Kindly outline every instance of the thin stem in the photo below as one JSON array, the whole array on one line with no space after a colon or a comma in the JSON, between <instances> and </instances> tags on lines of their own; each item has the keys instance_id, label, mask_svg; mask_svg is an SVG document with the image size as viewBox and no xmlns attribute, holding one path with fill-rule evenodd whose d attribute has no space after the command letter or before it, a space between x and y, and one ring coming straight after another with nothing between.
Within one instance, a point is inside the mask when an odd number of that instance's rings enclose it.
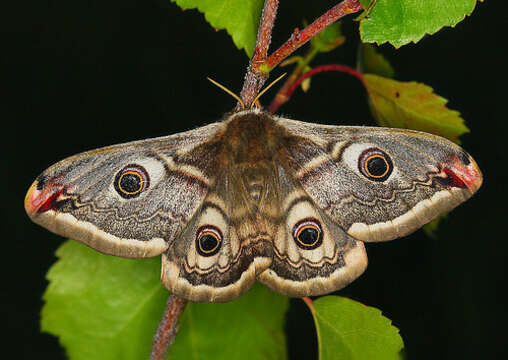
<instances>
[{"instance_id":1,"label":"thin stem","mask_svg":"<svg viewBox=\"0 0 508 360\"><path fill-rule=\"evenodd\" d=\"M277 13L278 8L279 0L266 0L264 6L260 23L257 36L257 41L255 47L254 54L251 62L257 63L266 59L269 47L271 40L271 36Z\"/></svg>"},{"instance_id":2,"label":"thin stem","mask_svg":"<svg viewBox=\"0 0 508 360\"><path fill-rule=\"evenodd\" d=\"M342 65L336 64L332 64L326 65L319 66L313 69L308 71L301 76L290 84L285 84L279 91L276 95L272 103L269 107L269 111L274 114L284 103L288 101L294 92L303 81L308 78L314 75L322 72L333 71L337 71L347 73L359 79L366 88L366 86L363 74L350 67Z\"/></svg>"},{"instance_id":3,"label":"thin stem","mask_svg":"<svg viewBox=\"0 0 508 360\"><path fill-rule=\"evenodd\" d=\"M261 65L261 71L268 72L271 70L293 52L320 32L325 28L344 16L357 12L363 9L359 1L360 0L345 0L332 8L301 31L295 29L291 37L271 55L267 59L265 63Z\"/></svg>"},{"instance_id":4,"label":"thin stem","mask_svg":"<svg viewBox=\"0 0 508 360\"><path fill-rule=\"evenodd\" d=\"M255 46L254 55L249 64L240 96L247 108L250 107L257 94L267 79L270 71L293 52L332 23L345 16L359 11L363 9L359 0L345 0L335 6L313 22L302 31L296 29L290 38L283 45L267 58L267 52L271 39L271 35L277 12L279 0L265 0L263 12ZM234 110L238 111L243 108L239 102Z\"/></svg>"},{"instance_id":5,"label":"thin stem","mask_svg":"<svg viewBox=\"0 0 508 360\"><path fill-rule=\"evenodd\" d=\"M289 89L296 80L301 76L305 69L312 60L318 53L318 50L312 47L311 47L306 56L304 56L302 61L299 61L297 66L296 66L291 74L277 93L271 103L268 109L269 113L275 113L280 106L289 100L287 93Z\"/></svg>"},{"instance_id":6,"label":"thin stem","mask_svg":"<svg viewBox=\"0 0 508 360\"><path fill-rule=\"evenodd\" d=\"M267 53L271 40L271 36L279 4L279 0L265 0L264 6L258 31L254 53L249 65L244 79L244 83L241 91L240 96L246 106L250 107L256 96L268 77L268 73L259 71L260 65L266 61ZM239 102L236 107L237 111L241 109L241 105Z\"/></svg>"},{"instance_id":7,"label":"thin stem","mask_svg":"<svg viewBox=\"0 0 508 360\"><path fill-rule=\"evenodd\" d=\"M150 356L150 360L163 360L170 345L174 342L178 329L178 321L187 304L187 300L180 298L175 295L171 294L168 299L165 311L154 336L151 355Z\"/></svg>"}]
</instances>

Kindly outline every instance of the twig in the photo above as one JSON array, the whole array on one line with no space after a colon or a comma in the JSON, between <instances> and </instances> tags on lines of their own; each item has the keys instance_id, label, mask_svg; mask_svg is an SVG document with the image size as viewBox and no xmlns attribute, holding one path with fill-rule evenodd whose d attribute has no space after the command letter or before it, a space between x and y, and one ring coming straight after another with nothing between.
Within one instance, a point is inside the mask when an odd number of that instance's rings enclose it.
<instances>
[{"instance_id":1,"label":"twig","mask_svg":"<svg viewBox=\"0 0 508 360\"><path fill-rule=\"evenodd\" d=\"M268 110L272 113L275 113L284 103L288 101L294 92L303 81L308 78L314 75L322 72L333 71L345 72L359 79L366 88L365 80L362 73L359 72L354 69L347 66L336 64L332 64L330 65L325 65L319 66L313 69L308 71L302 75L292 83L286 83L279 91L274 98L273 102L270 105Z\"/></svg>"},{"instance_id":2,"label":"twig","mask_svg":"<svg viewBox=\"0 0 508 360\"><path fill-rule=\"evenodd\" d=\"M278 8L279 0L267 0L264 5L259 30L258 28L257 40L252 61L254 64L262 62L266 59L269 47L271 40L271 36Z\"/></svg>"},{"instance_id":3,"label":"twig","mask_svg":"<svg viewBox=\"0 0 508 360\"><path fill-rule=\"evenodd\" d=\"M259 91L267 79L270 71L293 52L332 23L345 16L359 11L363 9L359 0L345 0L335 6L317 19L311 24L301 31L296 29L288 40L271 55L267 58L267 52L271 39L271 35L278 7L279 0L265 0L265 2L254 53L246 73L242 89L240 96L246 106L249 107ZM237 103L236 111L241 109L241 104Z\"/></svg>"},{"instance_id":4,"label":"twig","mask_svg":"<svg viewBox=\"0 0 508 360\"><path fill-rule=\"evenodd\" d=\"M265 2L258 31L254 53L246 73L242 90L241 91L240 96L246 106L249 107L268 77L268 73L259 71L260 65L266 61L267 53L271 40L271 36L279 4L279 0L265 0ZM241 105L239 101L236 108L237 110L241 109Z\"/></svg>"},{"instance_id":5,"label":"twig","mask_svg":"<svg viewBox=\"0 0 508 360\"><path fill-rule=\"evenodd\" d=\"M187 300L178 297L178 296L171 294L168 299L165 311L154 336L151 355L150 356L150 360L163 360L170 345L174 342L178 329L178 321L187 304Z\"/></svg>"},{"instance_id":6,"label":"twig","mask_svg":"<svg viewBox=\"0 0 508 360\"><path fill-rule=\"evenodd\" d=\"M295 29L291 37L269 57L261 67L262 71L268 72L276 66L294 51L307 42L325 28L344 16L357 12L363 9L359 1L360 0L345 0L332 8L301 31Z\"/></svg>"}]
</instances>

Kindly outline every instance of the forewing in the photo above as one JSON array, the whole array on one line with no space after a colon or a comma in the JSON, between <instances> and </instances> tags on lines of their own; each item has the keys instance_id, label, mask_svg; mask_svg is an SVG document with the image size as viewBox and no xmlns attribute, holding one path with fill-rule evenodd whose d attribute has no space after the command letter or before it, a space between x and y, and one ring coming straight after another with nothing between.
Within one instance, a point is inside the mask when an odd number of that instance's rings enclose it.
<instances>
[{"instance_id":1,"label":"forewing","mask_svg":"<svg viewBox=\"0 0 508 360\"><path fill-rule=\"evenodd\" d=\"M223 125L216 123L198 129L170 136L116 145L82 153L60 161L42 173L31 186L25 198L26 211L33 221L60 235L78 240L103 253L132 258L154 256L162 253L180 232L202 203L210 185L214 180L222 145L214 140L214 135Z\"/></svg>"},{"instance_id":2,"label":"forewing","mask_svg":"<svg viewBox=\"0 0 508 360\"><path fill-rule=\"evenodd\" d=\"M366 127L324 126L279 118L278 123L284 128L285 138L280 161L287 163L295 177L314 201L330 218L350 235L362 241L384 241L407 235L466 200L479 188L482 182L481 172L472 157L457 145L441 137L409 130ZM386 178L369 178L366 174L369 155L377 152L390 159L386 164L390 169Z\"/></svg>"}]
</instances>

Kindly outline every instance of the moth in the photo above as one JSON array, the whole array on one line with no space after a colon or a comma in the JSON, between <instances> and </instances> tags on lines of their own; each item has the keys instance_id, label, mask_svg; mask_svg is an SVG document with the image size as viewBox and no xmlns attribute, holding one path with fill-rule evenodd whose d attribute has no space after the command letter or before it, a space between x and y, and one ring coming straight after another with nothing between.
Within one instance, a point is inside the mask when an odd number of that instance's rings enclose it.
<instances>
[{"instance_id":1,"label":"moth","mask_svg":"<svg viewBox=\"0 0 508 360\"><path fill-rule=\"evenodd\" d=\"M232 300L243 294L258 280L275 291L291 297L315 296L341 289L363 273L368 263L364 242L387 241L407 235L471 197L482 184L482 174L473 158L457 145L443 138L425 133L401 129L317 125L279 117L258 109L250 109L225 115L221 121L193 130L168 136L116 145L86 152L62 160L42 173L29 188L25 200L25 209L31 219L54 233L80 241L102 253L131 258L141 258L162 255L161 283L175 295L196 302L223 302Z\"/></svg>"}]
</instances>

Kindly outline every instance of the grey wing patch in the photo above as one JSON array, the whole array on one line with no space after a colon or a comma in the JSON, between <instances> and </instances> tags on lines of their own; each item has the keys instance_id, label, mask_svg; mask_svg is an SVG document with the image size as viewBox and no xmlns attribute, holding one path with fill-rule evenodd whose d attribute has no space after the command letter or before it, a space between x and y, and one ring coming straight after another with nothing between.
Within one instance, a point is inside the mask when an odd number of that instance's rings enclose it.
<instances>
[{"instance_id":1,"label":"grey wing patch","mask_svg":"<svg viewBox=\"0 0 508 360\"><path fill-rule=\"evenodd\" d=\"M355 238L364 241L384 241L407 235L440 215L452 209L470 197L482 184L482 174L472 157L458 146L441 137L414 131L396 129L315 125L279 118L279 123L286 129L285 152L281 157L287 163L305 190L333 221ZM366 176L361 161L363 154L372 150L380 150L391 160L390 175L381 181Z\"/></svg>"},{"instance_id":2,"label":"grey wing patch","mask_svg":"<svg viewBox=\"0 0 508 360\"><path fill-rule=\"evenodd\" d=\"M80 241L101 252L126 257L146 257L161 254L180 232L199 207L214 179L213 171L219 164L220 145L212 140L222 125L218 123L194 130L170 136L116 145L75 155L54 165L42 173L29 189L25 201L25 208L32 220L58 234ZM142 186L142 191L121 197L117 175L130 167L135 169L125 183L128 191L135 185ZM133 185L138 170L144 177Z\"/></svg>"},{"instance_id":3,"label":"grey wing patch","mask_svg":"<svg viewBox=\"0 0 508 360\"><path fill-rule=\"evenodd\" d=\"M258 276L259 281L274 290L288 296L298 297L307 296L317 296L341 289L350 283L363 273L367 265L367 258L363 243L355 240L336 225L318 208L298 184L288 176L282 167L279 174L280 192L284 200L280 207L283 215L274 239L273 261L270 267Z\"/></svg>"}]
</instances>

